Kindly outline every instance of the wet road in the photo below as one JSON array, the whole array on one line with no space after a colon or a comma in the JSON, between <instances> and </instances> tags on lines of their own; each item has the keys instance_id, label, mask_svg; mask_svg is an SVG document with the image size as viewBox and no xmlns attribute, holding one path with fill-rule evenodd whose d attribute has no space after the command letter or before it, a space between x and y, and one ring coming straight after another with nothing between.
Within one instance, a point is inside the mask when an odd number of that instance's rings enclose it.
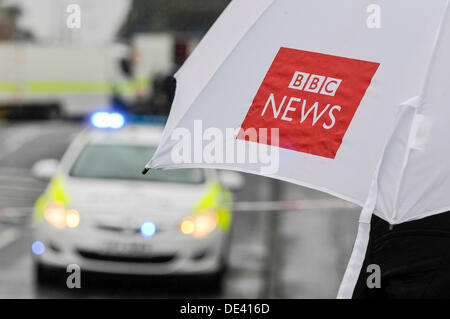
<instances>
[{"instance_id":1,"label":"wet road","mask_svg":"<svg viewBox=\"0 0 450 319\"><path fill-rule=\"evenodd\" d=\"M232 231L232 242L224 288L220 293L189 289L180 290L177 284L171 289L130 284L129 282L104 279L92 287L73 291L65 287L53 286L39 287L34 284L32 263L30 251L32 229L30 215L34 201L47 185L32 178L30 169L37 160L45 158L59 158L75 135L83 128L79 123L56 122L25 122L0 124L0 298L107 297L179 297L260 298L334 298L347 263L356 233L358 209L319 209L277 213L260 211L236 213ZM236 195L236 200L254 201L312 199L332 199L327 195L290 184L246 174L246 188Z\"/></svg>"}]
</instances>

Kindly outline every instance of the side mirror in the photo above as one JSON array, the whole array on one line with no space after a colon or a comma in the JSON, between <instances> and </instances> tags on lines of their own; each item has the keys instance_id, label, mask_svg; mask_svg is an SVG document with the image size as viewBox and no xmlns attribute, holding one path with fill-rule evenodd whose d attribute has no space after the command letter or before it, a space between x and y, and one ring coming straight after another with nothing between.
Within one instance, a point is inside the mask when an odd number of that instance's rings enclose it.
<instances>
[{"instance_id":1,"label":"side mirror","mask_svg":"<svg viewBox=\"0 0 450 319\"><path fill-rule=\"evenodd\" d=\"M50 181L53 176L56 172L59 164L58 160L54 159L44 159L35 163L32 168L32 174L36 179L47 182Z\"/></svg>"},{"instance_id":2,"label":"side mirror","mask_svg":"<svg viewBox=\"0 0 450 319\"><path fill-rule=\"evenodd\" d=\"M134 74L133 65L131 60L126 58L122 58L119 62L121 71L122 71L123 75L124 75L128 78L132 78Z\"/></svg>"},{"instance_id":3,"label":"side mirror","mask_svg":"<svg viewBox=\"0 0 450 319\"><path fill-rule=\"evenodd\" d=\"M242 174L238 172L232 171L220 171L219 174L219 179L221 183L222 184L230 190L233 191L237 191L241 190L244 186L245 184L245 180Z\"/></svg>"}]
</instances>

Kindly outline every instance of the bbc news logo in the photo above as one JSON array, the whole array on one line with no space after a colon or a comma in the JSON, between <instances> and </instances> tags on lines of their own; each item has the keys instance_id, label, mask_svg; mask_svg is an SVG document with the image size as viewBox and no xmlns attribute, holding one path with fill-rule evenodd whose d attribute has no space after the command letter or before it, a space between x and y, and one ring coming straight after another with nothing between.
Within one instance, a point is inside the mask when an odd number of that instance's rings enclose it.
<instances>
[{"instance_id":1,"label":"bbc news logo","mask_svg":"<svg viewBox=\"0 0 450 319\"><path fill-rule=\"evenodd\" d=\"M258 130L261 126L279 129L279 139L273 141L256 137L250 138L243 133L237 135L237 139L270 145L298 152L334 159L341 145L345 135L356 112L380 65L377 63L337 56L282 47L277 54L264 79L255 97L241 126L242 133L252 128Z\"/></svg>"},{"instance_id":2,"label":"bbc news logo","mask_svg":"<svg viewBox=\"0 0 450 319\"><path fill-rule=\"evenodd\" d=\"M301 91L303 90L309 92L323 94L321 95L335 96L338 89L343 80L335 78L301 72L297 71L294 75L289 86L289 88Z\"/></svg>"}]
</instances>

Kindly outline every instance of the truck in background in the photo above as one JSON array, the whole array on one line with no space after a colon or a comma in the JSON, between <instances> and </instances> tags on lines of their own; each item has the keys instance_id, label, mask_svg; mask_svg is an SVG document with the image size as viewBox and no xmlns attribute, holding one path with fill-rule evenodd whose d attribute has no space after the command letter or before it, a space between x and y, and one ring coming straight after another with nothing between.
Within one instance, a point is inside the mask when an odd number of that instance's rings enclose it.
<instances>
[{"instance_id":1,"label":"truck in background","mask_svg":"<svg viewBox=\"0 0 450 319\"><path fill-rule=\"evenodd\" d=\"M131 43L133 54L133 63L135 71L134 80L136 84L136 96L133 109L135 113L167 116L169 112L175 90L175 80L172 76L184 62L195 47L199 39L194 37L189 34L177 34L163 33L159 34L155 33L147 33L145 34L138 34L134 36Z\"/></svg>"},{"instance_id":2,"label":"truck in background","mask_svg":"<svg viewBox=\"0 0 450 319\"><path fill-rule=\"evenodd\" d=\"M155 114L155 109L170 107L170 98L167 98L165 81L171 77L194 47L195 40L179 40L171 33L156 33L136 34L131 40L130 45L115 43L99 47L68 45L48 45L32 43L20 43L8 42L0 43L0 114L10 118L23 117L60 117L75 118L82 117L101 110L107 110L117 103L138 114Z\"/></svg>"},{"instance_id":3,"label":"truck in background","mask_svg":"<svg viewBox=\"0 0 450 319\"><path fill-rule=\"evenodd\" d=\"M151 83L155 76L159 74L166 74L171 72L174 67L174 62L175 38L170 34L154 34L148 33L146 34L138 34L134 36L131 43L133 59L134 79L136 87L136 98L141 99L148 99L151 94Z\"/></svg>"},{"instance_id":4,"label":"truck in background","mask_svg":"<svg viewBox=\"0 0 450 319\"><path fill-rule=\"evenodd\" d=\"M122 70L120 60L126 58L129 54L128 48L120 44L115 44L103 47L87 47L64 45L43 45L31 43L20 43L6 42L0 44L0 109L10 117L43 115L54 117L61 115L72 117L79 116L104 108L108 105L110 98L115 86L122 87L121 91L130 95L133 92L126 92L127 75Z\"/></svg>"}]
</instances>

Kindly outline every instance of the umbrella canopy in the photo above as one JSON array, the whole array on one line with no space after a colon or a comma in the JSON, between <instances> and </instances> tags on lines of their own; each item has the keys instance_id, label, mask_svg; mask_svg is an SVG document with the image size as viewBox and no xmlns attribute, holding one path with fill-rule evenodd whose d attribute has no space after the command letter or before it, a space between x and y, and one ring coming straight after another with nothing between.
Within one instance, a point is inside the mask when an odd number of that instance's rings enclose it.
<instances>
[{"instance_id":1,"label":"umbrella canopy","mask_svg":"<svg viewBox=\"0 0 450 319\"><path fill-rule=\"evenodd\" d=\"M382 28L370 28L366 23L370 1L352 0L341 1L327 0L308 1L290 0L234 0L229 6L177 74L177 93L160 147L146 168L153 169L203 167L229 169L265 175L323 191L360 205L364 206L357 243L340 294L341 298L350 296L364 257L368 237L370 217L375 214L393 224L420 218L450 210L450 148L446 142L450 99L446 86L450 72L450 23L447 18L448 0L424 1L414 0L378 1L382 9Z\"/></svg>"}]
</instances>

